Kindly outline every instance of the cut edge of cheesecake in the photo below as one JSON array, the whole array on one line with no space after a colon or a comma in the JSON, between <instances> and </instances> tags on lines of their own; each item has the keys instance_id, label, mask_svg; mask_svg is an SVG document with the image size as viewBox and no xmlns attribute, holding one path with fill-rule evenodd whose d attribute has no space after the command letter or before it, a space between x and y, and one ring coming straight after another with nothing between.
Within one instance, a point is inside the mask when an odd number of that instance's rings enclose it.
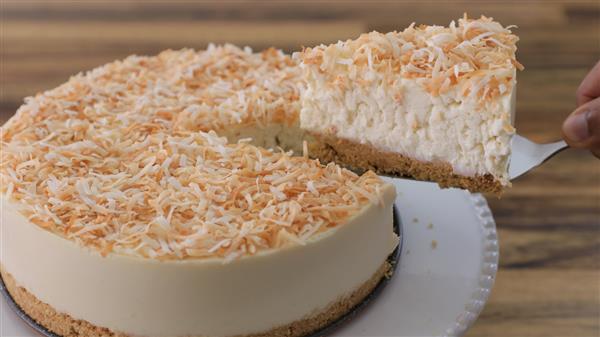
<instances>
[{"instance_id":1,"label":"cut edge of cheesecake","mask_svg":"<svg viewBox=\"0 0 600 337\"><path fill-rule=\"evenodd\" d=\"M480 174L472 176L457 174L449 163L440 161L434 162L420 161L405 155L390 151L381 150L370 144L334 136L330 134L309 132L296 126L284 127L278 124L271 124L258 128L245 126L220 130L219 133L227 138L231 142L237 142L251 137L253 145L269 148L281 148L287 151L291 151L296 155L305 155L314 159L318 159L322 164L335 163L358 174L363 174L368 171L372 171L379 175L401 178L406 178L437 183L442 188L459 188L474 192L483 192L501 195L505 188L510 186L510 182L504 183L491 174Z\"/></svg>"}]
</instances>

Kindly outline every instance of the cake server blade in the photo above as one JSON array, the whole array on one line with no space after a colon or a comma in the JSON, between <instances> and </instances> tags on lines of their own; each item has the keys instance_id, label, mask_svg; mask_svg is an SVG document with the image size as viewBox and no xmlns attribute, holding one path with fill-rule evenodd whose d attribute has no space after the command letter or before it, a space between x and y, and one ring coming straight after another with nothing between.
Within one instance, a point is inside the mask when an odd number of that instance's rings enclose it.
<instances>
[{"instance_id":1,"label":"cake server blade","mask_svg":"<svg viewBox=\"0 0 600 337\"><path fill-rule=\"evenodd\" d=\"M520 176L545 162L553 156L569 146L562 140L557 142L545 144L538 144L533 142L526 138L519 135L515 135L512 140L512 150L511 161L509 167L509 177L512 180Z\"/></svg>"}]
</instances>

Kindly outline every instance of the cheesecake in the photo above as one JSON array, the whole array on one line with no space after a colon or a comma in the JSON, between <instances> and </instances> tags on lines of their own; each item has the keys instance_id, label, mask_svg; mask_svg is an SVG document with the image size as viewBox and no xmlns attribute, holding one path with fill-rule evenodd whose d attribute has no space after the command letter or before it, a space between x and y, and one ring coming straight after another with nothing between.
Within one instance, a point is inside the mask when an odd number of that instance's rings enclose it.
<instances>
[{"instance_id":1,"label":"cheesecake","mask_svg":"<svg viewBox=\"0 0 600 337\"><path fill-rule=\"evenodd\" d=\"M210 46L206 50L167 51L152 57L133 56L75 76L61 86L29 98L3 127L0 169L1 208L0 273L12 298L34 320L58 336L215 337L242 336L303 336L320 329L344 315L365 298L390 270L387 257L398 246L399 238L393 231L392 209L396 190L371 171L358 175L333 163L324 164L310 157L299 124L301 71L294 60L274 48L257 53L230 45Z\"/></svg>"},{"instance_id":2,"label":"cheesecake","mask_svg":"<svg viewBox=\"0 0 600 337\"><path fill-rule=\"evenodd\" d=\"M361 171L370 170L383 174L438 182L442 187L458 187L476 191L499 193L510 184L508 172L512 136L516 133L513 126L516 86L516 71L522 67L515 58L517 37L510 30L489 18L470 19L465 17L446 26L411 25L403 31L385 33L373 32L362 35L356 39L308 48L295 54L303 73L300 120L301 128L316 139L311 144L311 154L325 161L332 161Z\"/></svg>"},{"instance_id":3,"label":"cheesecake","mask_svg":"<svg viewBox=\"0 0 600 337\"><path fill-rule=\"evenodd\" d=\"M132 56L74 76L62 85L29 98L1 129L0 178L0 273L13 300L35 321L59 336L122 337L293 337L309 335L338 319L362 301L391 270L387 258L400 243L391 223L395 189L375 174L408 176L474 191L498 192L510 185L507 175L516 83L515 36L506 28L486 17L475 20L464 18L448 27L412 25L402 32L364 34L355 40L308 48L292 57L272 48L259 52L230 45L209 45L206 50L167 50L155 56Z\"/></svg>"}]
</instances>

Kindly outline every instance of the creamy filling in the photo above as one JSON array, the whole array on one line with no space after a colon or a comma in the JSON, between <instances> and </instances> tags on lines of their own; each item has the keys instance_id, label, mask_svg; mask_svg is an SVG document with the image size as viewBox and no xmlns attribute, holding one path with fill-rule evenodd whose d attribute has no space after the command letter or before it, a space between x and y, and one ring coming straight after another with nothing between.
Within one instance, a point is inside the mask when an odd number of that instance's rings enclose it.
<instances>
[{"instance_id":1,"label":"creamy filling","mask_svg":"<svg viewBox=\"0 0 600 337\"><path fill-rule=\"evenodd\" d=\"M514 115L515 89L501 94L497 99L482 101L475 95L463 95L460 84L437 96L431 95L422 84L423 79L398 78L394 85L390 85L381 74L370 72L369 85L355 85L348 88L338 88L327 82L324 75L311 70L308 76L308 86L302 94L301 127L306 130L335 136L364 144L369 144L382 151L398 153L420 161L449 163L457 174L469 176L491 174L504 185L509 184L507 171L510 154L510 140L514 132L512 121Z\"/></svg>"},{"instance_id":2,"label":"creamy filling","mask_svg":"<svg viewBox=\"0 0 600 337\"><path fill-rule=\"evenodd\" d=\"M254 124L248 125L237 125L217 130L218 134L227 138L230 143L234 143L245 139L249 139L251 144L260 147L270 149L276 149L280 148L286 151L293 151L294 155L303 156L303 140L309 140L309 136L304 130L300 129L298 124L290 125L286 125L274 123L263 125Z\"/></svg>"},{"instance_id":3,"label":"creamy filling","mask_svg":"<svg viewBox=\"0 0 600 337\"><path fill-rule=\"evenodd\" d=\"M392 210L395 194L393 186L385 185L382 191L383 206L373 205L366 207L346 223L316 236L303 246L294 246L272 251L266 251L224 264L222 259L211 258L163 262L113 254L103 257L98 253L42 229L29 221L17 211L17 205L2 198L0 262L19 284L39 299L61 312L111 330L136 336L155 337L204 336L231 336L265 332L316 313L342 297L351 293L369 279L398 244L398 239L392 231Z\"/></svg>"}]
</instances>

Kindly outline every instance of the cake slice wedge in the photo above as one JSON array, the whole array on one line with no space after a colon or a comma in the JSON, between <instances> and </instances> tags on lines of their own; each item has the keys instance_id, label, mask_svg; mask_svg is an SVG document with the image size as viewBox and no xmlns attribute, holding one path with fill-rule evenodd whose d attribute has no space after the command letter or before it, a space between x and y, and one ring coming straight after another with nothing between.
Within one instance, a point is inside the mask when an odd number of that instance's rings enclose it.
<instances>
[{"instance_id":1,"label":"cake slice wedge","mask_svg":"<svg viewBox=\"0 0 600 337\"><path fill-rule=\"evenodd\" d=\"M435 181L443 187L458 187L476 191L499 193L510 184L508 173L511 139L515 132L513 125L515 99L516 71L523 68L515 58L517 37L507 28L487 17L474 20L465 16L447 27L438 26L412 25L400 32L362 34L358 39L304 49L293 56L300 62L305 86L301 92L300 126L315 138L310 147L310 153L324 161L334 161L361 171L370 169L382 174Z\"/></svg>"}]
</instances>

